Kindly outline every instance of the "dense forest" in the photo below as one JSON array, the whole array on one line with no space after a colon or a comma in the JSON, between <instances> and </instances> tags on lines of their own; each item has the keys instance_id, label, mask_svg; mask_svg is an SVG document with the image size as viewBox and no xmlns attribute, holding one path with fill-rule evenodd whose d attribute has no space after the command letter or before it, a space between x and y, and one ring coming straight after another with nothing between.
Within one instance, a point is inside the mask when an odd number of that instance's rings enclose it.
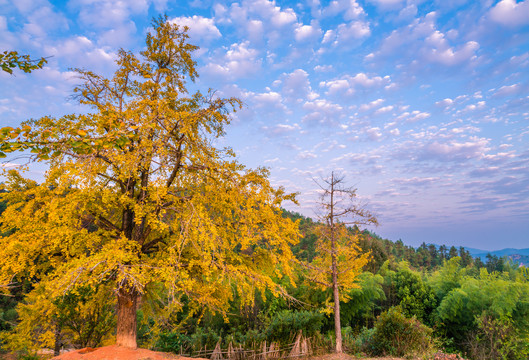
<instances>
[{"instance_id":1,"label":"dense forest","mask_svg":"<svg viewBox=\"0 0 529 360\"><path fill-rule=\"evenodd\" d=\"M473 257L462 247L458 248L423 244L416 248L381 238L371 232L352 227L347 230L357 240L363 253L369 253L370 260L356 280L358 286L350 291L348 301L341 304L341 320L345 351L358 354L403 356L410 355L426 356L439 349L449 352L462 354L471 359L521 359L527 356L529 349L529 271L506 259L489 256L486 263ZM245 301L236 293L225 315L186 304L178 312L165 307L162 317L153 307L163 307L164 290L146 297L138 315L139 324L138 335L140 345L158 350L191 354L204 348L214 349L218 342L224 347L232 346L257 347L265 341L288 345L300 332L323 347L333 348L333 318L327 310L331 297L330 289L325 290L307 280L307 269L303 264L310 264L317 255L315 230L318 223L297 213L284 211L284 216L298 222L302 238L291 248L296 258L296 270L291 278L276 279L288 290L289 297L274 296L270 291L256 291L253 301ZM115 323L115 303L104 296L104 286L94 287L87 286L80 291L69 294L47 305L36 284L27 279L11 289L12 295L0 297L0 325L4 347L26 355L40 345L32 333L45 333L47 328L60 329L57 346L75 347L100 346L112 340Z\"/></svg>"}]
</instances>

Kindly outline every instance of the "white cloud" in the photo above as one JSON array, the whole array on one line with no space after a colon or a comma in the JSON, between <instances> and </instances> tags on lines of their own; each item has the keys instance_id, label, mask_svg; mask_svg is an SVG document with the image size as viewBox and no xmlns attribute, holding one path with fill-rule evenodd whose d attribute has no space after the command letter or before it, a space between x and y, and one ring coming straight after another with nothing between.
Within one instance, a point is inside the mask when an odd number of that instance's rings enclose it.
<instances>
[{"instance_id":1,"label":"white cloud","mask_svg":"<svg viewBox=\"0 0 529 360\"><path fill-rule=\"evenodd\" d=\"M255 49L249 47L249 41L243 41L245 42L232 44L223 57L220 62L216 58L212 58L210 62L205 66L204 70L211 75L233 80L254 74L260 70L262 61L259 57L259 52Z\"/></svg>"},{"instance_id":2,"label":"white cloud","mask_svg":"<svg viewBox=\"0 0 529 360\"><path fill-rule=\"evenodd\" d=\"M481 101L474 104L470 104L466 106L463 110L464 111L472 111L484 108L486 103L484 102L486 101Z\"/></svg>"},{"instance_id":3,"label":"white cloud","mask_svg":"<svg viewBox=\"0 0 529 360\"><path fill-rule=\"evenodd\" d=\"M44 50L45 56L50 56L64 58L70 63L74 64L78 67L82 67L93 70L105 70L107 71L114 68L114 60L116 55L102 48L96 46L91 40L84 36L76 36L78 37L66 38L54 45L49 46L45 46Z\"/></svg>"},{"instance_id":4,"label":"white cloud","mask_svg":"<svg viewBox=\"0 0 529 360\"><path fill-rule=\"evenodd\" d=\"M508 85L500 87L494 94L494 96L500 97L504 96L508 96L516 94L520 92L521 88L520 84L515 84L511 85Z\"/></svg>"},{"instance_id":5,"label":"white cloud","mask_svg":"<svg viewBox=\"0 0 529 360\"><path fill-rule=\"evenodd\" d=\"M215 4L213 7L214 14L215 18L222 18L228 14L228 8L222 4L220 3L215 3Z\"/></svg>"},{"instance_id":6,"label":"white cloud","mask_svg":"<svg viewBox=\"0 0 529 360\"><path fill-rule=\"evenodd\" d=\"M389 83L391 78L387 75L383 77L377 76L369 77L367 74L363 73L358 73L353 77L352 77L350 81L355 84L362 85L360 86L367 87L375 87L385 85Z\"/></svg>"},{"instance_id":7,"label":"white cloud","mask_svg":"<svg viewBox=\"0 0 529 360\"><path fill-rule=\"evenodd\" d=\"M377 107L381 105L386 100L378 98L380 99L378 99L373 101L367 104L362 104L359 108L360 111L367 111Z\"/></svg>"},{"instance_id":8,"label":"white cloud","mask_svg":"<svg viewBox=\"0 0 529 360\"><path fill-rule=\"evenodd\" d=\"M288 98L296 100L307 100L305 99L313 100L319 96L312 91L311 87L308 73L304 70L300 69L296 69L291 73L287 74L283 74L282 83L283 84L282 91Z\"/></svg>"},{"instance_id":9,"label":"white cloud","mask_svg":"<svg viewBox=\"0 0 529 360\"><path fill-rule=\"evenodd\" d=\"M399 12L399 17L398 15L399 20L408 20L413 19L416 15L418 11L417 6L414 4L409 4L408 6L404 8Z\"/></svg>"},{"instance_id":10,"label":"white cloud","mask_svg":"<svg viewBox=\"0 0 529 360\"><path fill-rule=\"evenodd\" d=\"M266 164L271 163L273 164L274 163L282 162L281 161L277 156L276 158L270 159L268 159L264 160L265 165Z\"/></svg>"},{"instance_id":11,"label":"white cloud","mask_svg":"<svg viewBox=\"0 0 529 360\"><path fill-rule=\"evenodd\" d=\"M382 107L376 110L375 113L377 115L386 113L392 111L394 107L390 105L388 106Z\"/></svg>"},{"instance_id":12,"label":"white cloud","mask_svg":"<svg viewBox=\"0 0 529 360\"><path fill-rule=\"evenodd\" d=\"M258 41L263 37L264 33L264 26L262 21L253 19L255 20L252 20L248 21L247 26L248 35L250 40L254 41Z\"/></svg>"},{"instance_id":13,"label":"white cloud","mask_svg":"<svg viewBox=\"0 0 529 360\"><path fill-rule=\"evenodd\" d=\"M132 37L136 32L136 25L132 22L127 22L122 24L118 24L113 28L107 31L101 33L98 38L98 44L106 46L110 46L116 48L123 47L124 43L128 44L133 41Z\"/></svg>"},{"instance_id":14,"label":"white cloud","mask_svg":"<svg viewBox=\"0 0 529 360\"><path fill-rule=\"evenodd\" d=\"M322 10L322 15L326 17L332 17L338 15L343 15L344 20L353 20L365 15L365 12L362 7L358 4L356 0L334 0L329 3L329 5Z\"/></svg>"},{"instance_id":15,"label":"white cloud","mask_svg":"<svg viewBox=\"0 0 529 360\"><path fill-rule=\"evenodd\" d=\"M340 24L337 28L337 34L336 43L341 44L345 42L369 36L371 32L368 22L360 21L354 21L347 24Z\"/></svg>"},{"instance_id":16,"label":"white cloud","mask_svg":"<svg viewBox=\"0 0 529 360\"><path fill-rule=\"evenodd\" d=\"M268 108L272 107L277 108L284 110L286 109L282 102L282 95L276 92L270 91L268 92L255 94L252 98L254 103L257 108Z\"/></svg>"},{"instance_id":17,"label":"white cloud","mask_svg":"<svg viewBox=\"0 0 529 360\"><path fill-rule=\"evenodd\" d=\"M333 66L331 65L317 65L314 67L314 71L319 72L328 72L333 70Z\"/></svg>"},{"instance_id":18,"label":"white cloud","mask_svg":"<svg viewBox=\"0 0 529 360\"><path fill-rule=\"evenodd\" d=\"M410 185L414 186L421 185L429 185L440 180L440 178L436 177L414 177L410 178L396 178L391 180L391 182L406 186Z\"/></svg>"},{"instance_id":19,"label":"white cloud","mask_svg":"<svg viewBox=\"0 0 529 360\"><path fill-rule=\"evenodd\" d=\"M24 31L25 32L33 37L40 38L40 40L47 38L49 32L56 30L65 31L69 30L67 19L60 13L55 12L50 4L43 2L39 6L32 10L25 20Z\"/></svg>"},{"instance_id":20,"label":"white cloud","mask_svg":"<svg viewBox=\"0 0 529 360\"><path fill-rule=\"evenodd\" d=\"M427 119L431 116L431 114L427 112L423 112L416 110L410 112L406 111L399 115L396 119L396 120L401 121L405 121L409 123L412 123Z\"/></svg>"},{"instance_id":21,"label":"white cloud","mask_svg":"<svg viewBox=\"0 0 529 360\"><path fill-rule=\"evenodd\" d=\"M315 40L321 37L322 32L319 26L316 22L312 22L311 25L304 25L298 24L294 32L296 41L301 42Z\"/></svg>"},{"instance_id":22,"label":"white cloud","mask_svg":"<svg viewBox=\"0 0 529 360\"><path fill-rule=\"evenodd\" d=\"M390 130L390 134L394 136L399 136L400 134L400 130L397 128Z\"/></svg>"},{"instance_id":23,"label":"white cloud","mask_svg":"<svg viewBox=\"0 0 529 360\"><path fill-rule=\"evenodd\" d=\"M472 177L485 177L489 178L500 173L500 168L497 166L490 166L492 167L488 167L478 168L473 170L468 174Z\"/></svg>"},{"instance_id":24,"label":"white cloud","mask_svg":"<svg viewBox=\"0 0 529 360\"><path fill-rule=\"evenodd\" d=\"M445 34L437 30L435 22L437 15L435 12L431 12L422 18L416 19L409 25L393 31L383 42L379 51L374 54L367 60L371 60L379 56L391 56L398 55L399 57L410 58L409 62L413 64L417 64L421 61L428 63L435 63L450 66L459 65L477 59L476 53L479 48L478 42L472 40L458 46L452 46L448 40Z\"/></svg>"},{"instance_id":25,"label":"white cloud","mask_svg":"<svg viewBox=\"0 0 529 360\"><path fill-rule=\"evenodd\" d=\"M424 145L419 152L419 160L455 161L466 160L476 158L485 158L486 152L491 149L488 146L489 141L487 139L474 137L465 142L458 142L453 140L442 143L437 141Z\"/></svg>"},{"instance_id":26,"label":"white cloud","mask_svg":"<svg viewBox=\"0 0 529 360\"><path fill-rule=\"evenodd\" d=\"M381 156L376 154L370 153L355 153L351 152L342 155L338 157L332 159L332 161L337 163L341 162L345 160L354 163L361 163L367 165L375 165Z\"/></svg>"},{"instance_id":27,"label":"white cloud","mask_svg":"<svg viewBox=\"0 0 529 360\"><path fill-rule=\"evenodd\" d=\"M379 127L374 127L366 130L366 132L370 140L377 141L381 139L382 138L382 134Z\"/></svg>"},{"instance_id":28,"label":"white cloud","mask_svg":"<svg viewBox=\"0 0 529 360\"><path fill-rule=\"evenodd\" d=\"M451 106L454 102L453 100L449 98L446 98L442 100L435 103L435 105L440 107L447 108Z\"/></svg>"},{"instance_id":29,"label":"white cloud","mask_svg":"<svg viewBox=\"0 0 529 360\"><path fill-rule=\"evenodd\" d=\"M351 96L356 92L347 79L337 79L335 80L331 80L323 83L323 86L321 83L320 86L328 87L327 94L330 95Z\"/></svg>"},{"instance_id":30,"label":"white cloud","mask_svg":"<svg viewBox=\"0 0 529 360\"><path fill-rule=\"evenodd\" d=\"M299 130L301 127L297 124L292 125L288 124L276 124L278 125L270 126L271 127L265 126L261 128L270 136L282 136Z\"/></svg>"},{"instance_id":31,"label":"white cloud","mask_svg":"<svg viewBox=\"0 0 529 360\"><path fill-rule=\"evenodd\" d=\"M517 66L524 67L528 65L529 65L529 52L526 52L522 54L517 56L512 56L510 59L510 63Z\"/></svg>"},{"instance_id":32,"label":"white cloud","mask_svg":"<svg viewBox=\"0 0 529 360\"><path fill-rule=\"evenodd\" d=\"M18 0L12 2L18 10L22 13L28 13L41 6L49 4L44 0Z\"/></svg>"},{"instance_id":33,"label":"white cloud","mask_svg":"<svg viewBox=\"0 0 529 360\"><path fill-rule=\"evenodd\" d=\"M308 151L302 151L297 155L297 159L304 160L309 159L313 159L317 158L317 155L312 152Z\"/></svg>"},{"instance_id":34,"label":"white cloud","mask_svg":"<svg viewBox=\"0 0 529 360\"><path fill-rule=\"evenodd\" d=\"M79 20L84 24L99 28L112 28L119 24L129 21L131 14L147 13L149 6L148 2L144 0L134 1L125 1L103 0L96 1L90 0L74 0L69 4L75 9L79 9Z\"/></svg>"},{"instance_id":35,"label":"white cloud","mask_svg":"<svg viewBox=\"0 0 529 360\"><path fill-rule=\"evenodd\" d=\"M327 30L324 35L324 36L322 40L322 44L326 44L332 41L336 38L335 31L333 30Z\"/></svg>"},{"instance_id":36,"label":"white cloud","mask_svg":"<svg viewBox=\"0 0 529 360\"><path fill-rule=\"evenodd\" d=\"M369 22L360 20L356 20L348 23L344 23L340 24L333 30L327 30L324 35L322 42L322 44L330 44L334 47L348 48L352 46L356 45L361 42L361 40L371 34L370 26Z\"/></svg>"},{"instance_id":37,"label":"white cloud","mask_svg":"<svg viewBox=\"0 0 529 360\"><path fill-rule=\"evenodd\" d=\"M416 110L411 112L411 116L407 119L407 122L415 122L423 120L428 118L431 116L430 113L425 112L421 112Z\"/></svg>"},{"instance_id":38,"label":"white cloud","mask_svg":"<svg viewBox=\"0 0 529 360\"><path fill-rule=\"evenodd\" d=\"M429 45L423 48L426 58L431 62L435 63L435 62L450 66L464 62L474 57L475 57L475 51L479 48L479 44L474 41L469 41L462 46L457 50L449 46L444 34L438 31L436 31L425 39L425 44Z\"/></svg>"},{"instance_id":39,"label":"white cloud","mask_svg":"<svg viewBox=\"0 0 529 360\"><path fill-rule=\"evenodd\" d=\"M303 108L308 114L303 117L304 122L324 124L335 124L338 120L344 116L344 109L341 105L333 103L325 99L317 99L313 101L308 101L303 104Z\"/></svg>"},{"instance_id":40,"label":"white cloud","mask_svg":"<svg viewBox=\"0 0 529 360\"><path fill-rule=\"evenodd\" d=\"M293 9L287 8L282 10L278 5L277 7L275 1L263 0L255 0L253 1L243 1L243 8L249 13L259 16L264 19L275 27L280 28L293 23L297 22L297 16Z\"/></svg>"},{"instance_id":41,"label":"white cloud","mask_svg":"<svg viewBox=\"0 0 529 360\"><path fill-rule=\"evenodd\" d=\"M514 0L503 0L499 2L491 9L489 14L491 19L495 22L508 27L514 27L521 26L529 24L529 0L518 2Z\"/></svg>"},{"instance_id":42,"label":"white cloud","mask_svg":"<svg viewBox=\"0 0 529 360\"><path fill-rule=\"evenodd\" d=\"M207 18L200 16L194 15L191 17L177 17L170 20L170 22L177 24L181 26L186 26L189 28L188 33L193 42L201 41L199 42L213 40L221 37L221 34L219 30L215 25L213 19Z\"/></svg>"},{"instance_id":43,"label":"white cloud","mask_svg":"<svg viewBox=\"0 0 529 360\"><path fill-rule=\"evenodd\" d=\"M388 84L392 81L389 76L370 76L364 73L358 73L354 76L346 75L339 79L319 82L320 87L327 88L327 94L329 95L350 96L354 94L358 88L362 88L366 89L371 88L379 88Z\"/></svg>"},{"instance_id":44,"label":"white cloud","mask_svg":"<svg viewBox=\"0 0 529 360\"><path fill-rule=\"evenodd\" d=\"M401 8L403 3L406 1L402 0L368 0L372 3L373 3L382 9L394 9Z\"/></svg>"}]
</instances>

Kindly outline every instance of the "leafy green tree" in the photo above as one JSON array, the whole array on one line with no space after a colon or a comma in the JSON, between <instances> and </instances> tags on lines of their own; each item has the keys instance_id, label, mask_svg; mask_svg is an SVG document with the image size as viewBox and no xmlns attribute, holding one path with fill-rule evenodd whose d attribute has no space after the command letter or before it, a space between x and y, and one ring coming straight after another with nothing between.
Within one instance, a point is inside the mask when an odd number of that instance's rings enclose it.
<instances>
[{"instance_id":1,"label":"leafy green tree","mask_svg":"<svg viewBox=\"0 0 529 360\"><path fill-rule=\"evenodd\" d=\"M420 320L424 322L431 322L431 315L436 307L436 303L435 294L428 284L423 281L419 274L410 269L406 262L402 262L397 265L396 271L385 268L380 274L385 277L384 286L387 300L386 309L393 306L399 306L407 317L415 316Z\"/></svg>"},{"instance_id":2,"label":"leafy green tree","mask_svg":"<svg viewBox=\"0 0 529 360\"><path fill-rule=\"evenodd\" d=\"M429 268L432 267L432 261L434 260L431 255L430 251L425 243L423 242L418 249L416 254L418 265L425 268Z\"/></svg>"},{"instance_id":3,"label":"leafy green tree","mask_svg":"<svg viewBox=\"0 0 529 360\"><path fill-rule=\"evenodd\" d=\"M485 267L485 263L482 261L480 257L476 257L474 260L474 266L477 270L478 269Z\"/></svg>"},{"instance_id":4,"label":"leafy green tree","mask_svg":"<svg viewBox=\"0 0 529 360\"><path fill-rule=\"evenodd\" d=\"M363 231L359 236L359 245L363 252L370 254L370 260L364 269L373 273L377 273L380 268L383 264L388 258L388 252L385 245L383 240L379 238L375 235L367 231Z\"/></svg>"},{"instance_id":5,"label":"leafy green tree","mask_svg":"<svg viewBox=\"0 0 529 360\"><path fill-rule=\"evenodd\" d=\"M356 330L363 326L372 326L376 318L379 303L386 299L383 287L384 278L378 274L375 275L370 272L366 271L358 276L359 287L351 290L349 296L351 300L341 305L341 316L342 324L356 328Z\"/></svg>"},{"instance_id":6,"label":"leafy green tree","mask_svg":"<svg viewBox=\"0 0 529 360\"><path fill-rule=\"evenodd\" d=\"M442 262L442 260L440 256L437 248L436 245L432 244L429 244L428 247L428 251L430 256L432 268L433 267L440 265Z\"/></svg>"},{"instance_id":7,"label":"leafy green tree","mask_svg":"<svg viewBox=\"0 0 529 360\"><path fill-rule=\"evenodd\" d=\"M461 265L464 267L466 267L472 264L473 260L471 255L470 252L463 247L459 247L459 256L461 259Z\"/></svg>"},{"instance_id":8,"label":"leafy green tree","mask_svg":"<svg viewBox=\"0 0 529 360\"><path fill-rule=\"evenodd\" d=\"M522 282L511 281L506 275L496 273L490 274L485 269L481 269L481 273L478 278L466 277L461 281L461 286L453 289L443 298L437 310L438 332L447 339L451 339L457 345L468 349L469 340L474 331L479 328L479 318L486 315L490 321L495 320L500 321L504 324L509 323L515 326L511 335L526 339L529 329L529 304L527 300L529 296L529 284Z\"/></svg>"},{"instance_id":9,"label":"leafy green tree","mask_svg":"<svg viewBox=\"0 0 529 360\"><path fill-rule=\"evenodd\" d=\"M433 289L439 302L452 290L460 287L463 280L467 273L467 271L461 267L461 257L455 257L449 260L445 260L442 267L431 275L428 282Z\"/></svg>"},{"instance_id":10,"label":"leafy green tree","mask_svg":"<svg viewBox=\"0 0 529 360\"><path fill-rule=\"evenodd\" d=\"M504 270L504 259L495 255L488 253L486 257L487 261L485 265L489 273L495 272L503 272Z\"/></svg>"},{"instance_id":11,"label":"leafy green tree","mask_svg":"<svg viewBox=\"0 0 529 360\"><path fill-rule=\"evenodd\" d=\"M10 204L2 216L2 231L17 229L15 233L0 239L0 283L5 285L24 277L43 282L52 299L85 286L112 282L117 304L117 345L136 348L136 313L141 298L153 287L162 286L168 295L169 309L180 306L183 295L191 301L195 313L207 308L224 313L235 291L244 297L243 304L253 301L254 290L264 291L268 288L277 296L286 292L272 280L291 274L292 253L290 247L296 240L298 233L296 224L282 216L281 202L294 197L270 186L266 169L249 170L237 162L231 149L218 149L212 144L224 134L224 126L229 123L231 111L239 108L240 100L217 98L214 92L189 94L185 83L198 77L191 53L198 48L188 43L186 29L170 23L164 17L154 20L153 31L147 34L146 47L139 56L123 50L118 52L117 69L111 79L89 71L76 70L82 83L75 89L76 98L91 109L91 113L66 115L59 118L46 117L26 122L17 129L5 128L0 131L3 151L30 148L37 160L49 160L50 168L42 185L30 184L16 172L11 172L3 198Z\"/></svg>"},{"instance_id":12,"label":"leafy green tree","mask_svg":"<svg viewBox=\"0 0 529 360\"><path fill-rule=\"evenodd\" d=\"M447 247L445 245L441 245L439 248L439 254L441 258L441 260L443 260L447 258Z\"/></svg>"}]
</instances>

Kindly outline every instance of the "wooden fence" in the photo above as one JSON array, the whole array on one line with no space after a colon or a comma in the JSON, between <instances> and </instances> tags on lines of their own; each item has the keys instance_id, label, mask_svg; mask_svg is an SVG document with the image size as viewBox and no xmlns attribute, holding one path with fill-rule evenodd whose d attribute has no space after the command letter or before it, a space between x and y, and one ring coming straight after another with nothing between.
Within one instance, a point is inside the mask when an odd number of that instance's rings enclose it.
<instances>
[{"instance_id":1,"label":"wooden fence","mask_svg":"<svg viewBox=\"0 0 529 360\"><path fill-rule=\"evenodd\" d=\"M267 344L266 340L253 350L243 348L242 346L236 347L230 342L227 349L222 349L220 340L212 351L205 348L191 354L181 354L189 357L204 358L208 358L212 360L248 360L289 359L302 358L314 355L325 353L325 349L320 346L316 346L310 338L304 337L300 332L297 336L294 342L288 345L282 347L273 342Z\"/></svg>"}]
</instances>

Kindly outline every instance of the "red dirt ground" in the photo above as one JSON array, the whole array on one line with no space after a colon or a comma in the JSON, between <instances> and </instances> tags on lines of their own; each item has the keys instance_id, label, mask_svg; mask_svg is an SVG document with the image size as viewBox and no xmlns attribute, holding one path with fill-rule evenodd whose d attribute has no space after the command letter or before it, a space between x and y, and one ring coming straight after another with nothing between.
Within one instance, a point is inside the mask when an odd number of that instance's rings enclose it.
<instances>
[{"instance_id":1,"label":"red dirt ground","mask_svg":"<svg viewBox=\"0 0 529 360\"><path fill-rule=\"evenodd\" d=\"M145 349L137 349L133 350L116 346L107 346L95 349L88 348L72 351L53 358L50 360L208 360L201 358L192 358L184 357L169 353L157 352ZM359 359L366 360L404 360L400 358L385 357L375 358L359 358L345 354L328 354L326 355L310 357L309 360L355 360ZM452 355L441 353L437 353L431 360L457 360L462 358ZM8 355L0 355L0 359L6 359L10 360L15 358Z\"/></svg>"},{"instance_id":2,"label":"red dirt ground","mask_svg":"<svg viewBox=\"0 0 529 360\"><path fill-rule=\"evenodd\" d=\"M117 346L108 346L94 349L92 348L86 348L65 353L57 357L52 358L52 360L129 360L191 360L193 359L178 356L173 354L153 351L139 348L134 350ZM194 360L204 360L206 359L194 358Z\"/></svg>"},{"instance_id":3,"label":"red dirt ground","mask_svg":"<svg viewBox=\"0 0 529 360\"><path fill-rule=\"evenodd\" d=\"M50 360L205 360L207 359L182 357L174 354L152 351L145 349L138 349L134 350L115 346L108 346L95 349L89 348L69 352L53 358ZM355 357L345 354L330 354L326 355L312 357L308 360L355 360ZM402 360L395 358L363 358L363 360Z\"/></svg>"}]
</instances>

